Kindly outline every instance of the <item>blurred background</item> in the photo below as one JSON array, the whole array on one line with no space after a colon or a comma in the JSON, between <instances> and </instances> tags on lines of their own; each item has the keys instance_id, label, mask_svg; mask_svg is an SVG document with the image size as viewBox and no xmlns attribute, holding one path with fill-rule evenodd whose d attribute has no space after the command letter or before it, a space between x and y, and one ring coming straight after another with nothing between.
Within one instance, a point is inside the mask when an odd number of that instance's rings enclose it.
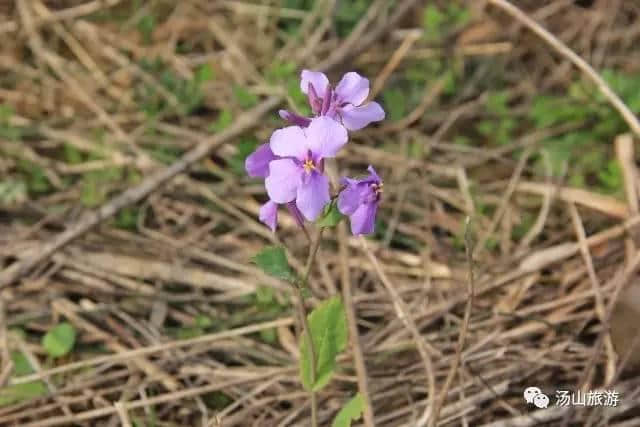
<instances>
[{"instance_id":1,"label":"blurred background","mask_svg":"<svg viewBox=\"0 0 640 427\"><path fill-rule=\"evenodd\" d=\"M469 268L475 272L475 295L459 369L445 393L438 426L639 425L640 379L636 374L640 293L637 282L639 214L636 134L594 81L557 50L562 42L588 63L635 116L640 112L640 2L626 0L425 1L421 0L187 0L178 2L158 0L15 0L0 3L0 425L177 426L309 426L309 397L299 384L297 334L288 284L259 272L248 260L266 244L284 244L293 269L303 271L308 242L284 209L275 235L257 220L259 206L267 200L262 182L246 176L244 158L284 123L276 111L282 107L308 116L310 109L298 83L301 69L324 70L335 83L349 70L370 78L371 96L384 107L387 119L353 134L335 164L340 175L358 175L372 163L386 183L374 234L367 237L368 253L357 239L335 230L328 232L310 278L309 307L331 295L349 292L359 337L352 336L331 385L318 394L320 425L330 425L339 409L358 391L367 393L375 426L425 426L454 359L468 295ZM557 405L556 392L606 390L617 391L620 402L567 407ZM512 4L560 41L550 46L504 6ZM522 392L533 385L550 397L548 409L526 403ZM396 290L422 340L406 327L388 286ZM353 342L363 353L368 383L365 391L355 368Z\"/></svg>"}]
</instances>

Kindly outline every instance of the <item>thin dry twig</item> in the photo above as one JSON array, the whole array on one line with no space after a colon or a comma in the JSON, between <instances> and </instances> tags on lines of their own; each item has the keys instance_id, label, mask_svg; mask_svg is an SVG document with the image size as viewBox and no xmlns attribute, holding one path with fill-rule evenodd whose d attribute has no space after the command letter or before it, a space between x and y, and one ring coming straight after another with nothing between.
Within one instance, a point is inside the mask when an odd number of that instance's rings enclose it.
<instances>
[{"instance_id":1,"label":"thin dry twig","mask_svg":"<svg viewBox=\"0 0 640 427\"><path fill-rule=\"evenodd\" d=\"M390 296L397 316L399 319L410 332L415 344L422 359L429 386L429 390L435 390L435 375L432 361L431 354L437 354L433 349L429 349L424 338L420 333L415 322L411 316L410 311L402 299L395 287L389 280L373 252L368 247L367 242L361 235L360 243L367 257L374 268L377 274ZM434 404L435 400L435 394L430 393L428 409L430 411Z\"/></svg>"},{"instance_id":2,"label":"thin dry twig","mask_svg":"<svg viewBox=\"0 0 640 427\"><path fill-rule=\"evenodd\" d=\"M636 136L640 138L640 122L635 115L613 90L609 86L599 74L583 59L556 37L531 18L529 17L518 8L506 0L488 0L488 3L500 8L534 32L546 42L555 50L563 56L570 60L574 65L584 72L586 76L594 82L600 91L605 97L620 114L627 123Z\"/></svg>"},{"instance_id":3,"label":"thin dry twig","mask_svg":"<svg viewBox=\"0 0 640 427\"><path fill-rule=\"evenodd\" d=\"M356 307L353 298L352 284L349 266L347 262L349 258L346 225L342 221L337 227L340 262L342 291L348 326L349 333L355 368L358 380L358 389L363 399L364 403L363 419L366 427L375 427L375 417L368 384L368 378L364 355L360 342L361 338L358 329Z\"/></svg>"},{"instance_id":4,"label":"thin dry twig","mask_svg":"<svg viewBox=\"0 0 640 427\"><path fill-rule=\"evenodd\" d=\"M171 341L166 343L143 347L138 349L125 351L109 356L103 356L76 362L70 363L36 373L15 378L10 381L10 384L20 384L49 377L53 375L98 365L107 364L126 361L135 357L148 355L174 349L208 343L233 337L249 334L276 327L285 326L289 326L293 324L293 318L285 318L262 323L254 324L247 326L216 333L204 335L191 339Z\"/></svg>"},{"instance_id":5,"label":"thin dry twig","mask_svg":"<svg viewBox=\"0 0 640 427\"><path fill-rule=\"evenodd\" d=\"M202 142L188 152L178 161L166 168L158 171L146 178L138 185L130 188L95 211L88 212L70 228L56 236L52 241L43 245L37 253L14 263L0 273L0 289L13 282L32 268L50 257L53 253L101 222L112 216L124 207L140 201L146 197L163 184L184 171L190 166L203 158L230 139L240 134L258 123L258 119L280 103L281 97L273 96L241 116L227 129Z\"/></svg>"},{"instance_id":6,"label":"thin dry twig","mask_svg":"<svg viewBox=\"0 0 640 427\"><path fill-rule=\"evenodd\" d=\"M475 288L473 266L473 247L469 227L470 217L467 217L465 225L465 247L468 266L468 288L467 286L468 297L462 322L453 362L450 368L449 372L441 389L439 398L436 401L432 414L429 420L429 427L436 427L441 410L452 382L458 370L461 360L462 353L465 343L466 337L469 327L471 312L473 307Z\"/></svg>"}]
</instances>

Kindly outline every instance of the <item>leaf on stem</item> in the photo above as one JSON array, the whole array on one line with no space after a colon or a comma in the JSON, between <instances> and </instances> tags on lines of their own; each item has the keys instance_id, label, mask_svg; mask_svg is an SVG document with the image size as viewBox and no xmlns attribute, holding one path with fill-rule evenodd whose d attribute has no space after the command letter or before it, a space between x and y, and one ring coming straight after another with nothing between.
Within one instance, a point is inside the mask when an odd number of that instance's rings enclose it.
<instances>
[{"instance_id":1,"label":"leaf on stem","mask_svg":"<svg viewBox=\"0 0 640 427\"><path fill-rule=\"evenodd\" d=\"M339 210L336 202L332 201L331 203L326 206L320 219L318 220L317 225L320 227L334 227L345 217Z\"/></svg>"},{"instance_id":2,"label":"leaf on stem","mask_svg":"<svg viewBox=\"0 0 640 427\"><path fill-rule=\"evenodd\" d=\"M76 330L72 325L66 322L63 322L51 329L42 339L42 345L49 355L54 358L63 356L69 353L75 344L76 336Z\"/></svg>"},{"instance_id":3,"label":"leaf on stem","mask_svg":"<svg viewBox=\"0 0 640 427\"><path fill-rule=\"evenodd\" d=\"M350 401L346 403L336 416L332 424L332 427L351 427L353 421L360 419L364 410L364 406L365 404L361 394L357 393Z\"/></svg>"},{"instance_id":4,"label":"leaf on stem","mask_svg":"<svg viewBox=\"0 0 640 427\"><path fill-rule=\"evenodd\" d=\"M275 246L267 246L251 259L261 270L267 274L289 282L295 282L296 277L288 263L285 252L283 247Z\"/></svg>"},{"instance_id":5,"label":"leaf on stem","mask_svg":"<svg viewBox=\"0 0 640 427\"><path fill-rule=\"evenodd\" d=\"M343 304L339 297L335 296L323 302L309 314L308 319L316 361L316 373L312 375L313 364L311 352L307 345L307 340L302 336L301 343L300 376L304 388L309 391L318 391L328 384L335 370L337 356L345 347L347 343L347 324ZM311 381L313 376L316 381Z\"/></svg>"}]
</instances>

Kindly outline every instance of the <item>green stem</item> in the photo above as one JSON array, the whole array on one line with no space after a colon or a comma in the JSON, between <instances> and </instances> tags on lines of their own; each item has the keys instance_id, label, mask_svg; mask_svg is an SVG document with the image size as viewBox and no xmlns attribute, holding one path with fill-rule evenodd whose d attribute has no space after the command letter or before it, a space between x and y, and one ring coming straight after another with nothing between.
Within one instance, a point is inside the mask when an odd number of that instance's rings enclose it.
<instances>
[{"instance_id":1,"label":"green stem","mask_svg":"<svg viewBox=\"0 0 640 427\"><path fill-rule=\"evenodd\" d=\"M308 321L304 303L304 297L302 292L303 288L307 286L309 277L313 263L318 252L322 238L323 227L317 231L315 240L312 242L306 264L304 275L301 282L295 286L298 303L298 314L303 330L304 337L311 357L311 385L315 385L317 364L315 349L313 343L313 338ZM318 427L318 414L317 401L315 391L310 390L311 406L312 427Z\"/></svg>"}]
</instances>

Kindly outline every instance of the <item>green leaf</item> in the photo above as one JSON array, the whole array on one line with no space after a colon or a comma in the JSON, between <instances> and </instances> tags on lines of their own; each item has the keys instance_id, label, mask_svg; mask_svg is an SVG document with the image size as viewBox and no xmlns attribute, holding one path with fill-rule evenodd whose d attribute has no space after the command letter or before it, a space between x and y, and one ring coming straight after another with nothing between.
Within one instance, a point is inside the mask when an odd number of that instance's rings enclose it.
<instances>
[{"instance_id":1,"label":"green leaf","mask_svg":"<svg viewBox=\"0 0 640 427\"><path fill-rule=\"evenodd\" d=\"M181 327L176 330L176 337L179 339L190 339L198 337L204 334L204 330L200 327L196 326L187 326L185 327Z\"/></svg>"},{"instance_id":2,"label":"green leaf","mask_svg":"<svg viewBox=\"0 0 640 427\"><path fill-rule=\"evenodd\" d=\"M506 91L497 91L489 94L486 102L487 110L491 113L497 115L504 115L508 114L509 110L508 105L508 101L509 93Z\"/></svg>"},{"instance_id":3,"label":"green leaf","mask_svg":"<svg viewBox=\"0 0 640 427\"><path fill-rule=\"evenodd\" d=\"M274 291L272 288L265 286L259 286L256 290L255 298L257 304L263 306L267 306L273 304L275 301L276 303Z\"/></svg>"},{"instance_id":4,"label":"green leaf","mask_svg":"<svg viewBox=\"0 0 640 427\"><path fill-rule=\"evenodd\" d=\"M195 80L199 83L205 82L210 80L214 78L214 73L212 68L211 65L207 64L202 64L196 71L195 76Z\"/></svg>"},{"instance_id":5,"label":"green leaf","mask_svg":"<svg viewBox=\"0 0 640 427\"><path fill-rule=\"evenodd\" d=\"M83 156L81 152L77 148L70 144L66 143L63 146L64 156L65 162L71 164L78 164L83 162Z\"/></svg>"},{"instance_id":6,"label":"green leaf","mask_svg":"<svg viewBox=\"0 0 640 427\"><path fill-rule=\"evenodd\" d=\"M344 349L347 343L347 327L343 304L337 295L325 301L315 308L308 317L316 359L316 369L315 382L311 382L312 374L312 364L311 353L305 338L301 336L301 349L300 370L301 382L306 390L318 391L328 384L334 372L335 368L337 355Z\"/></svg>"},{"instance_id":7,"label":"green leaf","mask_svg":"<svg viewBox=\"0 0 640 427\"><path fill-rule=\"evenodd\" d=\"M265 329L261 330L259 334L262 341L263 341L269 344L273 344L278 341L277 340L277 333L275 328L268 328L270 329Z\"/></svg>"},{"instance_id":8,"label":"green leaf","mask_svg":"<svg viewBox=\"0 0 640 427\"><path fill-rule=\"evenodd\" d=\"M335 13L336 29L339 36L343 37L350 33L362 17L366 12L371 3L371 0L352 0L347 2L338 2Z\"/></svg>"},{"instance_id":9,"label":"green leaf","mask_svg":"<svg viewBox=\"0 0 640 427\"><path fill-rule=\"evenodd\" d=\"M233 88L233 95L238 104L243 108L246 109L253 107L258 103L258 97L254 94L250 92L245 88L236 84Z\"/></svg>"},{"instance_id":10,"label":"green leaf","mask_svg":"<svg viewBox=\"0 0 640 427\"><path fill-rule=\"evenodd\" d=\"M5 124L7 124L14 113L14 110L12 106L8 104L0 104L0 123Z\"/></svg>"},{"instance_id":11,"label":"green leaf","mask_svg":"<svg viewBox=\"0 0 640 427\"><path fill-rule=\"evenodd\" d=\"M294 273L290 267L287 260L284 248L275 246L267 246L250 260L256 264L259 268L267 274L286 281L294 282L296 278Z\"/></svg>"},{"instance_id":12,"label":"green leaf","mask_svg":"<svg viewBox=\"0 0 640 427\"><path fill-rule=\"evenodd\" d=\"M42 345L49 355L54 358L63 356L69 353L75 344L76 334L75 328L71 324L64 322L59 324L49 331L42 339Z\"/></svg>"},{"instance_id":13,"label":"green leaf","mask_svg":"<svg viewBox=\"0 0 640 427\"><path fill-rule=\"evenodd\" d=\"M49 191L51 187L48 179L42 167L32 162L24 160L18 160L18 168L27 175L27 187L29 192L36 193L45 193Z\"/></svg>"},{"instance_id":14,"label":"green leaf","mask_svg":"<svg viewBox=\"0 0 640 427\"><path fill-rule=\"evenodd\" d=\"M383 102L385 107L388 112L388 118L392 121L397 121L404 117L406 112L405 103L406 99L404 93L399 89L388 89L383 94Z\"/></svg>"},{"instance_id":15,"label":"green leaf","mask_svg":"<svg viewBox=\"0 0 640 427\"><path fill-rule=\"evenodd\" d=\"M221 410L233 402L233 399L223 392L221 391L213 391L215 392L208 393L202 396L204 403L210 408L217 410Z\"/></svg>"},{"instance_id":16,"label":"green leaf","mask_svg":"<svg viewBox=\"0 0 640 427\"><path fill-rule=\"evenodd\" d=\"M363 399L360 393L357 393L339 412L332 423L332 427L351 427L351 423L361 418L364 408L365 404Z\"/></svg>"},{"instance_id":17,"label":"green leaf","mask_svg":"<svg viewBox=\"0 0 640 427\"><path fill-rule=\"evenodd\" d=\"M441 28L447 18L445 16L436 5L429 5L424 9L423 16L423 23L424 35L426 39L431 40L437 40L441 37L442 33Z\"/></svg>"},{"instance_id":18,"label":"green leaf","mask_svg":"<svg viewBox=\"0 0 640 427\"><path fill-rule=\"evenodd\" d=\"M129 206L124 208L117 213L115 220L115 225L119 228L131 230L136 230L139 212L139 208Z\"/></svg>"},{"instance_id":19,"label":"green leaf","mask_svg":"<svg viewBox=\"0 0 640 427\"><path fill-rule=\"evenodd\" d=\"M0 181L0 206L14 206L23 203L27 198L27 186L25 181L9 179L5 181Z\"/></svg>"},{"instance_id":20,"label":"green leaf","mask_svg":"<svg viewBox=\"0 0 640 427\"><path fill-rule=\"evenodd\" d=\"M233 120L233 116L231 110L225 109L220 112L215 122L210 125L208 129L212 132L220 132L227 128L231 124Z\"/></svg>"},{"instance_id":21,"label":"green leaf","mask_svg":"<svg viewBox=\"0 0 640 427\"><path fill-rule=\"evenodd\" d=\"M598 172L598 177L605 190L612 192L614 192L619 189L623 188L623 183L622 172L620 167L617 161L610 160L606 167Z\"/></svg>"},{"instance_id":22,"label":"green leaf","mask_svg":"<svg viewBox=\"0 0 640 427\"><path fill-rule=\"evenodd\" d=\"M0 388L0 407L17 403L25 400L32 399L43 396L47 394L47 389L43 381L34 381L26 383L13 385L4 388ZM15 377L27 375L34 373L35 371L24 353L17 351L12 351L11 356L13 363L13 373ZM25 332L20 330L21 333Z\"/></svg>"},{"instance_id":23,"label":"green leaf","mask_svg":"<svg viewBox=\"0 0 640 427\"><path fill-rule=\"evenodd\" d=\"M323 214L317 222L317 226L322 227L334 227L345 217L339 210L335 201L334 201L325 206Z\"/></svg>"},{"instance_id":24,"label":"green leaf","mask_svg":"<svg viewBox=\"0 0 640 427\"><path fill-rule=\"evenodd\" d=\"M22 352L16 351L11 352L11 357L14 365L13 368L13 373L17 376L29 375L35 372L27 358Z\"/></svg>"},{"instance_id":25,"label":"green leaf","mask_svg":"<svg viewBox=\"0 0 640 427\"><path fill-rule=\"evenodd\" d=\"M266 79L271 83L278 83L287 81L292 79L295 80L297 85L296 73L297 67L294 62L273 62L268 68L265 73Z\"/></svg>"},{"instance_id":26,"label":"green leaf","mask_svg":"<svg viewBox=\"0 0 640 427\"><path fill-rule=\"evenodd\" d=\"M146 44L150 43L152 34L156 25L155 21L155 17L151 15L145 15L140 18L137 24L137 29L142 35Z\"/></svg>"},{"instance_id":27,"label":"green leaf","mask_svg":"<svg viewBox=\"0 0 640 427\"><path fill-rule=\"evenodd\" d=\"M196 316L195 321L195 322L198 327L205 328L209 328L213 326L213 320L208 316L201 314L200 314Z\"/></svg>"},{"instance_id":28,"label":"green leaf","mask_svg":"<svg viewBox=\"0 0 640 427\"><path fill-rule=\"evenodd\" d=\"M13 385L0 389L0 407L18 403L25 400L34 399L43 396L47 394L47 389L43 381L34 381L25 383Z\"/></svg>"}]
</instances>

